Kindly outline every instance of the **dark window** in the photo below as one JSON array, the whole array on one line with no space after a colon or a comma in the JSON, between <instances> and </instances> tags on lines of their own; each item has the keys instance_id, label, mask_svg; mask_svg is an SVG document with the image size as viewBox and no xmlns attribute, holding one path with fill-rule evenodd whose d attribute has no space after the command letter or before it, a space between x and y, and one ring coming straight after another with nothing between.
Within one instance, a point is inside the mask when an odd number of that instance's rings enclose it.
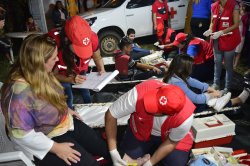
<instances>
[{"instance_id":1,"label":"dark window","mask_svg":"<svg viewBox=\"0 0 250 166\"><path fill-rule=\"evenodd\" d=\"M109 1L101 7L106 8L116 8L122 5L125 1L126 0L109 0Z\"/></svg>"},{"instance_id":2,"label":"dark window","mask_svg":"<svg viewBox=\"0 0 250 166\"><path fill-rule=\"evenodd\" d=\"M154 1L155 0L130 0L132 1L128 1L130 2L128 3L126 8L130 9L134 8L138 8L152 5Z\"/></svg>"}]
</instances>

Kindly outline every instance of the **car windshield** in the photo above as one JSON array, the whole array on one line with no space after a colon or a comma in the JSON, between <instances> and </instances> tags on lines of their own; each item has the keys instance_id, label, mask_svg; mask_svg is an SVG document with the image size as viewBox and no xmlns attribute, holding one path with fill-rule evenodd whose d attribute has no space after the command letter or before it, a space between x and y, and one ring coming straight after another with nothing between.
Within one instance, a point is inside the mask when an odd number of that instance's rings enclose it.
<instances>
[{"instance_id":1,"label":"car windshield","mask_svg":"<svg viewBox=\"0 0 250 166\"><path fill-rule=\"evenodd\" d=\"M115 8L120 6L127 0L110 0L101 7L103 8Z\"/></svg>"}]
</instances>

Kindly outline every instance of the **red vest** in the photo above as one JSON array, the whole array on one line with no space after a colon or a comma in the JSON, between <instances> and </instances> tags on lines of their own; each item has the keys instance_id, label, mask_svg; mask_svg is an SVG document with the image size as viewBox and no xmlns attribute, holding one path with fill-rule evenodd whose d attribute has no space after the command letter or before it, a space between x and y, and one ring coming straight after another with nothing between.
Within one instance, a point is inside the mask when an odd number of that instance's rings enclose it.
<instances>
[{"instance_id":1,"label":"red vest","mask_svg":"<svg viewBox=\"0 0 250 166\"><path fill-rule=\"evenodd\" d=\"M175 32L176 31L170 28L167 28L167 31L165 39L162 41L162 44L165 45L171 43L170 38L173 32L174 34Z\"/></svg>"},{"instance_id":2,"label":"red vest","mask_svg":"<svg viewBox=\"0 0 250 166\"><path fill-rule=\"evenodd\" d=\"M191 41L190 40L189 46L192 45L199 45L199 51L197 55L195 56L194 57L194 64L200 64L205 62L206 61L213 59L214 55L213 54L213 50L211 46L211 44L204 40L196 37Z\"/></svg>"},{"instance_id":3,"label":"red vest","mask_svg":"<svg viewBox=\"0 0 250 166\"><path fill-rule=\"evenodd\" d=\"M162 45L170 44L171 43L170 38L173 32L174 34L175 32L176 31L170 28L167 28L167 31L165 39L161 41L160 39L160 41ZM164 52L168 53L174 49L174 47L170 47L166 48L165 46L164 51Z\"/></svg>"},{"instance_id":4,"label":"red vest","mask_svg":"<svg viewBox=\"0 0 250 166\"><path fill-rule=\"evenodd\" d=\"M143 98L144 94L149 91L160 87L166 85L166 84L160 81L154 80L150 80L142 83L136 86L137 93L138 95L136 105L136 110L132 115L131 113L130 122L130 126L133 133L136 138L141 141L147 141L150 139L151 133L153 126L153 120L154 116L153 115L146 112L144 107ZM165 121L161 127L161 136L163 141L166 139L170 130L179 126L187 119L192 115L195 108L195 107L191 101L186 97L186 103L183 109L178 113L172 116L168 116L168 117ZM193 142L193 140L190 134L188 134L177 144L176 149L185 151L189 151L191 149Z\"/></svg>"},{"instance_id":5,"label":"red vest","mask_svg":"<svg viewBox=\"0 0 250 166\"><path fill-rule=\"evenodd\" d=\"M211 8L213 17L213 26L212 28L213 32L220 31L232 26L233 24L233 13L236 3L236 1L234 0L227 0L226 4L225 4L223 12L219 15L220 6L218 1L212 4ZM238 27L231 32L233 34L229 34L221 36L218 39L218 49L222 51L230 51L236 48L240 42L241 40L239 29Z\"/></svg>"},{"instance_id":6,"label":"red vest","mask_svg":"<svg viewBox=\"0 0 250 166\"><path fill-rule=\"evenodd\" d=\"M119 72L119 75L126 76L128 75L128 65L130 57L129 55L123 54L121 54L123 53L119 50L115 52L116 56L115 54L115 66L116 70L120 71Z\"/></svg>"}]
</instances>

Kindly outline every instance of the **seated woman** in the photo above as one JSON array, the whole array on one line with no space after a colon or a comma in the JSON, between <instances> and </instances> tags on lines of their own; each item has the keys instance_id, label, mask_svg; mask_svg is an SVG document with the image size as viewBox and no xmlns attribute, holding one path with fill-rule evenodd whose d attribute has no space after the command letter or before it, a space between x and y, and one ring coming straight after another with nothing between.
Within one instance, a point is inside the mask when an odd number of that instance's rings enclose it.
<instances>
[{"instance_id":1,"label":"seated woman","mask_svg":"<svg viewBox=\"0 0 250 166\"><path fill-rule=\"evenodd\" d=\"M122 38L119 44L119 46L120 50L117 50L115 53L115 68L119 71L118 78L122 80L144 80L149 78L153 76L162 77L165 71L165 69L163 68L159 68L149 65L140 63L135 61L130 57L130 53L132 49L132 41L130 40L126 37Z\"/></svg>"},{"instance_id":2,"label":"seated woman","mask_svg":"<svg viewBox=\"0 0 250 166\"><path fill-rule=\"evenodd\" d=\"M206 41L202 39L195 37L194 38L191 34L179 33L178 33L173 43L173 45L179 48L179 53L185 53L194 58L194 63L191 75L191 77L195 78L201 81L205 81L212 80L214 75L214 63L213 59L214 55L213 54L213 50L210 44Z\"/></svg>"},{"instance_id":3,"label":"seated woman","mask_svg":"<svg viewBox=\"0 0 250 166\"><path fill-rule=\"evenodd\" d=\"M88 166L99 165L92 155L98 155L110 160L110 157L106 142L96 135L95 131L86 125L78 114L67 107L65 96L63 92L63 88L54 76L52 70L56 62L58 61L56 44L52 39L44 35L30 35L23 41L18 58L10 72L1 90L2 97L1 100L1 107L6 120L6 125L7 133L18 149L23 151L30 159L34 161L36 165L56 165L60 166L73 165L84 165Z\"/></svg>"},{"instance_id":4,"label":"seated woman","mask_svg":"<svg viewBox=\"0 0 250 166\"><path fill-rule=\"evenodd\" d=\"M234 106L245 102L249 96L250 91L249 88L245 88L239 96L230 100L231 96L230 92L225 95L221 97L220 98L221 94L220 91L218 91L211 87L206 83L201 82L191 77L190 76L190 75L192 71L193 61L194 61L192 57L191 57L186 54L180 54L173 59L164 77L163 82L176 85L180 87L185 93L193 103L197 105L196 112L200 112L207 108L207 105L214 108L215 110L220 111L223 107L228 106ZM196 91L198 90L201 92L197 93ZM196 90L195 92L194 87Z\"/></svg>"}]
</instances>

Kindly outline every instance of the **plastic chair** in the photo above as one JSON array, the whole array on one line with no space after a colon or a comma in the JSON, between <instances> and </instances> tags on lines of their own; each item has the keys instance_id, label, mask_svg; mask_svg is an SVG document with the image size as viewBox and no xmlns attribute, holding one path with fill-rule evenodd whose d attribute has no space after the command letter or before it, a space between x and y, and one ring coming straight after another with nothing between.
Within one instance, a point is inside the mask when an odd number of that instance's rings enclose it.
<instances>
[{"instance_id":1,"label":"plastic chair","mask_svg":"<svg viewBox=\"0 0 250 166\"><path fill-rule=\"evenodd\" d=\"M13 144L8 138L5 131L5 120L0 106L0 166L34 166L33 162L21 151L16 151ZM0 90L2 85L2 84L0 81Z\"/></svg>"}]
</instances>

